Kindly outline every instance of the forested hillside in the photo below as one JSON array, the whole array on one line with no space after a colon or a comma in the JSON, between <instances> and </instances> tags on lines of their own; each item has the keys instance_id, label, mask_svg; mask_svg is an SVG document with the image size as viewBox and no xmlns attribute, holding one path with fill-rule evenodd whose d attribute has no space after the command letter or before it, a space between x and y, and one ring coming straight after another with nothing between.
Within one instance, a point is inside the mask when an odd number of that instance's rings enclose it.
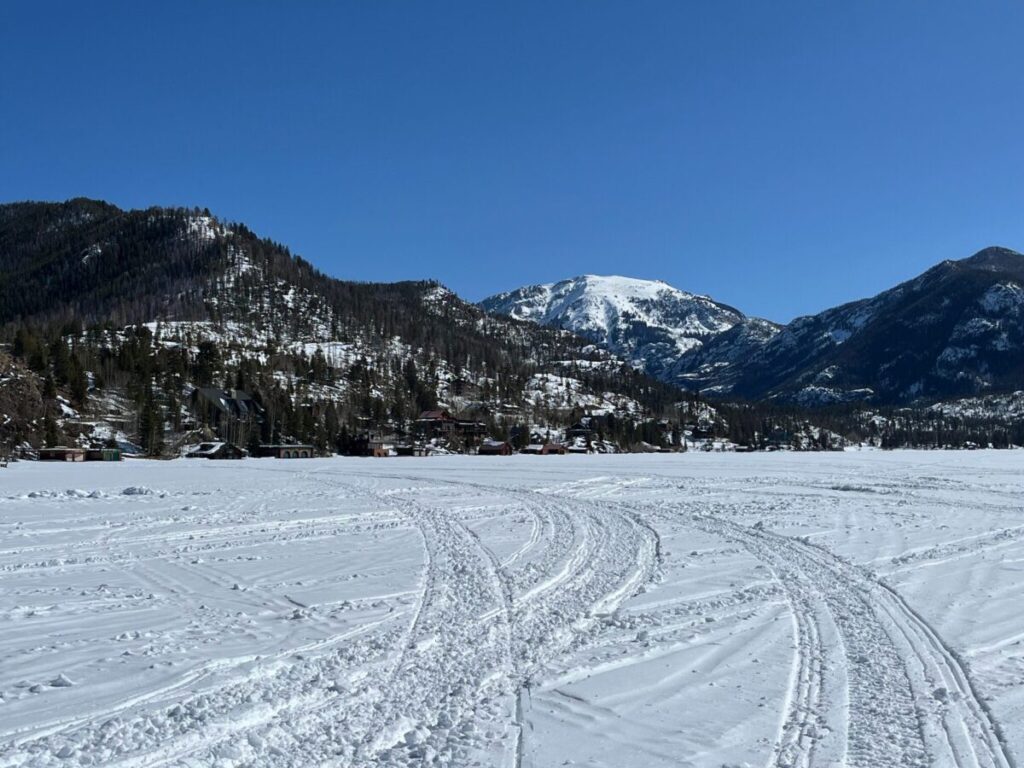
<instances>
[{"instance_id":1,"label":"forested hillside","mask_svg":"<svg viewBox=\"0 0 1024 768\"><path fill-rule=\"evenodd\" d=\"M642 421L674 414L680 392L647 377L572 334L513 320L490 317L434 282L358 283L329 278L281 245L258 237L242 224L222 222L198 208L125 211L95 201L75 200L60 204L28 203L0 206L0 337L16 362L37 377L45 405L33 418L6 425L7 442L71 439L111 433L110 424L124 424L123 435L151 453L165 450L190 426L189 397L196 387L217 386L250 391L269 414L258 439L313 441L326 450L368 431L404 431L422 410L442 406L480 421L497 436L511 425L562 425L588 412L617 414L618 438L626 440Z\"/></svg>"}]
</instances>

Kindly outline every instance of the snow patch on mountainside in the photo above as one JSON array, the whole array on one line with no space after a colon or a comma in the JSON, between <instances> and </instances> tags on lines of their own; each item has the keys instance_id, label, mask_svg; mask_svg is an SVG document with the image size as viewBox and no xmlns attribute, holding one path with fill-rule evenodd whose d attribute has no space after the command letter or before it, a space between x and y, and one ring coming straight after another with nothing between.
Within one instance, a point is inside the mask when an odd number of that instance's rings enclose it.
<instances>
[{"instance_id":1,"label":"snow patch on mountainside","mask_svg":"<svg viewBox=\"0 0 1024 768\"><path fill-rule=\"evenodd\" d=\"M982 297L978 303L987 311L993 313L1011 312L1018 315L1024 308L1024 288L1014 283L1000 283L991 287Z\"/></svg>"},{"instance_id":2,"label":"snow patch on mountainside","mask_svg":"<svg viewBox=\"0 0 1024 768\"><path fill-rule=\"evenodd\" d=\"M958 399L953 401L935 403L929 410L940 415L948 417L973 418L1002 418L1019 419L1024 418L1024 390L1007 394Z\"/></svg>"},{"instance_id":3,"label":"snow patch on mountainside","mask_svg":"<svg viewBox=\"0 0 1024 768\"><path fill-rule=\"evenodd\" d=\"M661 281L651 281L619 276L586 275L557 283L527 287L485 300L484 304L493 311L514 317L594 335L612 333L624 318L634 319L653 327L665 327L688 348L693 337L725 331L737 323L742 316L739 312L718 304L707 297L684 292Z\"/></svg>"},{"instance_id":4,"label":"snow patch on mountainside","mask_svg":"<svg viewBox=\"0 0 1024 768\"><path fill-rule=\"evenodd\" d=\"M794 394L792 400L800 405L807 407L817 407L842 403L870 400L875 392L869 388L860 388L848 390L816 385L811 385L803 388Z\"/></svg>"},{"instance_id":5,"label":"snow patch on mountainside","mask_svg":"<svg viewBox=\"0 0 1024 768\"><path fill-rule=\"evenodd\" d=\"M83 251L81 258L81 264L84 265L88 264L93 258L101 256L103 252L102 246L97 243L93 244Z\"/></svg>"},{"instance_id":6,"label":"snow patch on mountainside","mask_svg":"<svg viewBox=\"0 0 1024 768\"><path fill-rule=\"evenodd\" d=\"M224 237L232 234L232 232L224 227L221 223L212 216L208 215L189 216L186 222L185 236L203 242L212 242L218 237Z\"/></svg>"},{"instance_id":7,"label":"snow patch on mountainside","mask_svg":"<svg viewBox=\"0 0 1024 768\"><path fill-rule=\"evenodd\" d=\"M596 393L588 393L581 382L575 378L547 373L539 373L533 375L526 385L527 398L533 400L538 407L543 406L551 408L582 409L593 415L605 415L610 413L625 414L639 414L642 410L641 405L629 397L612 392Z\"/></svg>"}]
</instances>

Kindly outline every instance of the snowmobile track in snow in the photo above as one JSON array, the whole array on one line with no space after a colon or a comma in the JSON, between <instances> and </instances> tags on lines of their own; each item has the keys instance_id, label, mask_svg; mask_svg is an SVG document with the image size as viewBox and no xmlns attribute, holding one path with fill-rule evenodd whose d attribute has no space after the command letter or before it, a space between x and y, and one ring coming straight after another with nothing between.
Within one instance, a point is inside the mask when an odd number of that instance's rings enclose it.
<instances>
[{"instance_id":1,"label":"snowmobile track in snow","mask_svg":"<svg viewBox=\"0 0 1024 768\"><path fill-rule=\"evenodd\" d=\"M855 768L876 768L880 766L945 766L992 768L1016 768L1001 731L975 690L964 667L931 627L897 593L869 572L804 541L737 524L711 515L696 514L690 522L699 529L739 543L770 568L785 590L795 619L796 653L789 700L771 764L780 768L845 765Z\"/></svg>"},{"instance_id":2,"label":"snowmobile track in snow","mask_svg":"<svg viewBox=\"0 0 1024 768\"><path fill-rule=\"evenodd\" d=\"M338 477L326 472L312 475L328 492L370 498L381 514L419 532L424 552L420 592L412 605L343 645L286 651L273 658L255 661L249 673L185 695L173 706L126 708L116 725L88 720L18 744L20 755L30 754L28 765L51 765L61 745L72 744L83 750L109 745L105 763L128 768L145 765L207 765L221 761L296 766L330 761L350 766L411 765L436 759L454 765L474 763L518 766L531 764L523 712L530 685L588 632L600 629L600 620L651 579L656 566L657 536L624 508L533 492L454 482L416 483L413 487L382 491L379 478ZM530 516L529 541L504 564L474 528L474 507L466 501L483 493L494 494L500 509L510 504ZM423 504L413 498L425 486L452 501ZM309 621L316 615L282 599L281 613L299 612Z\"/></svg>"}]
</instances>

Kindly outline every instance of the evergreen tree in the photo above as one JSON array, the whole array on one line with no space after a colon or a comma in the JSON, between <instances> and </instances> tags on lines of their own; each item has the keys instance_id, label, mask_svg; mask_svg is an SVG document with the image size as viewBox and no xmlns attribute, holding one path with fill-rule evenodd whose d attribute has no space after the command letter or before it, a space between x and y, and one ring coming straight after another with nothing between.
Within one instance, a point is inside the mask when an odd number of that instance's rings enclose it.
<instances>
[{"instance_id":1,"label":"evergreen tree","mask_svg":"<svg viewBox=\"0 0 1024 768\"><path fill-rule=\"evenodd\" d=\"M160 456L163 450L165 425L162 410L155 401L152 390L148 389L140 411L139 422L139 435L140 443L148 456Z\"/></svg>"},{"instance_id":2,"label":"evergreen tree","mask_svg":"<svg viewBox=\"0 0 1024 768\"><path fill-rule=\"evenodd\" d=\"M75 359L71 366L71 371L69 385L69 389L72 401L79 407L85 406L88 393L88 379L86 374L80 363Z\"/></svg>"}]
</instances>

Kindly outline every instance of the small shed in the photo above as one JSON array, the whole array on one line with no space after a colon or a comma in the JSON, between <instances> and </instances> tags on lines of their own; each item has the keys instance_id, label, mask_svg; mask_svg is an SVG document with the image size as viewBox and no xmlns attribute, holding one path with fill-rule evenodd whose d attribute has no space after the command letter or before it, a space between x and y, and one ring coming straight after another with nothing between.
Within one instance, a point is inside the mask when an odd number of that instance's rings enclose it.
<instances>
[{"instance_id":1,"label":"small shed","mask_svg":"<svg viewBox=\"0 0 1024 768\"><path fill-rule=\"evenodd\" d=\"M234 459L240 459L244 457L245 453L242 449L230 443L222 442L205 442L185 454L187 458L203 458L215 460Z\"/></svg>"},{"instance_id":2,"label":"small shed","mask_svg":"<svg viewBox=\"0 0 1024 768\"><path fill-rule=\"evenodd\" d=\"M393 436L387 436L380 435L376 436L370 436L367 443L367 455L373 457L381 458L394 456L398 455L395 448L399 441Z\"/></svg>"},{"instance_id":3,"label":"small shed","mask_svg":"<svg viewBox=\"0 0 1024 768\"><path fill-rule=\"evenodd\" d=\"M120 448L88 448L85 453L85 461L96 461L115 462L123 460Z\"/></svg>"},{"instance_id":4,"label":"small shed","mask_svg":"<svg viewBox=\"0 0 1024 768\"><path fill-rule=\"evenodd\" d=\"M40 461L50 461L81 462L85 460L86 454L85 449L62 446L43 448L39 450L38 457Z\"/></svg>"},{"instance_id":5,"label":"small shed","mask_svg":"<svg viewBox=\"0 0 1024 768\"><path fill-rule=\"evenodd\" d=\"M427 451L425 446L418 444L402 444L394 446L395 455L399 457L423 457L427 455Z\"/></svg>"},{"instance_id":6,"label":"small shed","mask_svg":"<svg viewBox=\"0 0 1024 768\"><path fill-rule=\"evenodd\" d=\"M500 441L487 439L482 442L478 450L478 455L497 456L508 456L512 454L513 450L511 444L506 441Z\"/></svg>"}]
</instances>

